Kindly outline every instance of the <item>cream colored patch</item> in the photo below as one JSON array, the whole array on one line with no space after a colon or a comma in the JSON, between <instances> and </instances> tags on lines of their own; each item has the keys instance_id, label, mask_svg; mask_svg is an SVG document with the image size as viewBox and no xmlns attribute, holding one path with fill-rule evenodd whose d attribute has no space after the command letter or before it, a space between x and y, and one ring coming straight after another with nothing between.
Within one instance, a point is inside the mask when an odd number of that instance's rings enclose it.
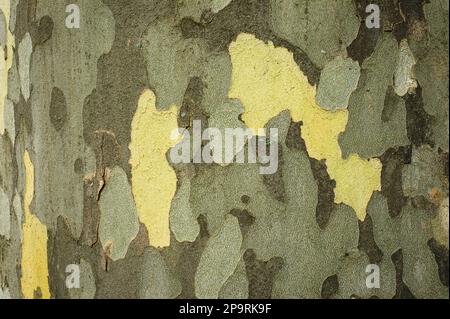
<instances>
[{"instance_id":1,"label":"cream colored patch","mask_svg":"<svg viewBox=\"0 0 450 319\"><path fill-rule=\"evenodd\" d=\"M165 247L170 245L169 213L172 199L176 190L177 178L174 171L166 160L166 152L179 141L170 139L172 130L177 128L177 109L174 104L167 110L157 110L155 106L156 99L154 93L149 90L145 90L140 97L137 109L132 122L130 150L131 154L130 163L132 167L132 190L140 220L148 229L150 245L157 247Z\"/></svg>"},{"instance_id":2,"label":"cream colored patch","mask_svg":"<svg viewBox=\"0 0 450 319\"><path fill-rule=\"evenodd\" d=\"M5 99L7 95L8 90L8 86L7 82L8 78L8 72L11 67L13 58L14 37L9 30L10 10L10 1L4 0L0 0L0 8L2 11L6 21L6 58L5 56L5 52L4 48L0 49L0 134L3 134L5 129L4 120L4 115Z\"/></svg>"},{"instance_id":3,"label":"cream colored patch","mask_svg":"<svg viewBox=\"0 0 450 319\"><path fill-rule=\"evenodd\" d=\"M22 273L21 282L23 296L28 299L34 298L36 292L39 290L42 298L46 299L50 298L50 294L48 280L47 237L47 227L39 221L38 217L33 214L30 210L30 205L32 201L34 192L34 167L26 150L23 158L25 167L26 181L24 197L24 214L25 220L23 226L23 237L22 252L21 269Z\"/></svg>"},{"instance_id":4,"label":"cream colored patch","mask_svg":"<svg viewBox=\"0 0 450 319\"><path fill-rule=\"evenodd\" d=\"M310 156L318 160L326 160L329 176L336 181L335 198L335 203L344 203L352 207L360 220L364 220L366 213L366 208L373 191L380 190L381 184L381 162L377 159L365 160L354 154L343 160L340 147L338 143L338 135L345 130L348 119L348 110L340 110L332 112L322 109L315 103L316 88L308 83L307 77L300 71L293 58L293 54L284 48L275 48L272 42L265 43L257 39L252 34L240 34L234 42L229 47L233 66L232 73L232 83L228 97L240 99L245 109L242 117L245 123L254 131L265 124L282 111L288 109L294 121L303 121L302 134Z\"/></svg>"}]
</instances>

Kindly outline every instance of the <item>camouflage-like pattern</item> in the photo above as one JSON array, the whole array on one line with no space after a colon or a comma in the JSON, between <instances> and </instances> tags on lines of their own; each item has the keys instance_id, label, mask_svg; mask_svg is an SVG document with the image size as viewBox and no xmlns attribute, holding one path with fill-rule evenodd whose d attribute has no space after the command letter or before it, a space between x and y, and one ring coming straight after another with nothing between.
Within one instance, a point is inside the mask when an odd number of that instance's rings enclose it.
<instances>
[{"instance_id":1,"label":"camouflage-like pattern","mask_svg":"<svg viewBox=\"0 0 450 319\"><path fill-rule=\"evenodd\" d=\"M448 234L448 141L449 115L448 90L448 0L98 0L0 0L0 181L0 298L448 298ZM279 164L276 174L259 175L258 165L233 163L228 165L184 163L174 164L167 159L173 144L167 135L174 125L190 130L194 120L201 120L204 127L245 128L252 122L279 129ZM262 102L295 100L295 90L316 92L314 101L321 109L318 114L346 114L343 129L330 141L321 121L308 121L308 113L296 113L303 105L250 106L263 93ZM370 2L380 5L381 27L369 29L365 23ZM75 4L80 8L80 29L66 27L66 5ZM80 266L80 288L67 287L67 264ZM344 164L353 157L362 165L380 163L375 175L360 174L357 166ZM379 266L380 287L367 287L367 265ZM315 155L329 144L338 146L338 157ZM268 69L256 78L257 84L246 84L258 67ZM301 84L281 79L306 79ZM368 184L368 200L362 196Z\"/></svg>"}]
</instances>

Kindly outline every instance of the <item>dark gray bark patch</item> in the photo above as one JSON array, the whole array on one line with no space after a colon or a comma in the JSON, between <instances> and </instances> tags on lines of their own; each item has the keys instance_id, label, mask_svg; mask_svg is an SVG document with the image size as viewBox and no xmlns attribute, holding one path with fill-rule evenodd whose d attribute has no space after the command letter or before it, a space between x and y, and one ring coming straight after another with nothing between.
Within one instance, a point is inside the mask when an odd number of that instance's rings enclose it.
<instances>
[{"instance_id":1,"label":"dark gray bark patch","mask_svg":"<svg viewBox=\"0 0 450 319\"><path fill-rule=\"evenodd\" d=\"M339 283L337 275L332 275L325 279L325 280L322 285L321 293L321 297L324 299L329 299L333 297L338 291L339 287Z\"/></svg>"},{"instance_id":2,"label":"dark gray bark patch","mask_svg":"<svg viewBox=\"0 0 450 319\"><path fill-rule=\"evenodd\" d=\"M417 40L421 40L426 32L426 21L423 9L423 7L427 0L399 0L399 6L405 18L408 31L407 32L407 37Z\"/></svg>"},{"instance_id":3,"label":"dark gray bark patch","mask_svg":"<svg viewBox=\"0 0 450 319\"><path fill-rule=\"evenodd\" d=\"M96 156L96 172L104 171L107 167L112 168L116 165L120 165L121 155L121 149L119 145L115 135L108 131L103 131L99 130L101 131L96 131L94 135L95 137L93 145Z\"/></svg>"},{"instance_id":4,"label":"dark gray bark patch","mask_svg":"<svg viewBox=\"0 0 450 319\"><path fill-rule=\"evenodd\" d=\"M327 168L324 160L320 161L309 157L312 172L317 183L318 189L318 202L316 208L316 221L320 228L323 229L326 227L331 216L332 212L336 206L334 202L335 197L334 190L336 183L333 179L331 179L327 171Z\"/></svg>"},{"instance_id":5,"label":"dark gray bark patch","mask_svg":"<svg viewBox=\"0 0 450 319\"><path fill-rule=\"evenodd\" d=\"M36 27L36 14L37 0L20 0L16 8L16 20L15 31L14 29L16 44L16 48L26 33L29 32L32 38L34 44L34 30Z\"/></svg>"},{"instance_id":6,"label":"dark gray bark patch","mask_svg":"<svg viewBox=\"0 0 450 319\"><path fill-rule=\"evenodd\" d=\"M49 231L48 253L49 265L49 284L51 295L56 297L59 299L69 299L70 297L68 290L65 284L66 275L65 270L67 265L72 264L79 264L80 258L80 251L76 241L72 236L66 220L63 216L58 216L57 223L56 232Z\"/></svg>"},{"instance_id":7,"label":"dark gray bark patch","mask_svg":"<svg viewBox=\"0 0 450 319\"><path fill-rule=\"evenodd\" d=\"M44 43L51 38L53 30L54 24L53 20L48 16L46 15L41 18L39 22L38 29L38 30L35 41L36 41L36 45L42 44Z\"/></svg>"},{"instance_id":8,"label":"dark gray bark patch","mask_svg":"<svg viewBox=\"0 0 450 319\"><path fill-rule=\"evenodd\" d=\"M282 269L284 262L282 257L273 257L268 261L261 261L256 258L256 254L252 249L248 249L244 254L244 259L249 285L249 299L271 299L275 275Z\"/></svg>"},{"instance_id":9,"label":"dark gray bark patch","mask_svg":"<svg viewBox=\"0 0 450 319\"><path fill-rule=\"evenodd\" d=\"M207 229L207 225L206 216L200 215L197 219L200 226L200 231L198 236L192 244L187 242L179 244L178 250L180 254L175 267L175 271L180 281L182 289L181 294L176 298L183 299L189 299L196 298L195 291L195 275L200 259L202 253L210 236Z\"/></svg>"},{"instance_id":10,"label":"dark gray bark patch","mask_svg":"<svg viewBox=\"0 0 450 319\"><path fill-rule=\"evenodd\" d=\"M436 262L438 266L439 276L440 280L442 284L448 287L449 285L449 251L445 246L441 245L440 245L434 238L429 240L427 244L433 253L435 257Z\"/></svg>"},{"instance_id":11,"label":"dark gray bark patch","mask_svg":"<svg viewBox=\"0 0 450 319\"><path fill-rule=\"evenodd\" d=\"M303 122L293 122L291 121L286 138L286 139L285 143L288 148L299 150L304 152L308 152L306 147L305 142L301 136L301 127L303 124Z\"/></svg>"},{"instance_id":12,"label":"dark gray bark patch","mask_svg":"<svg viewBox=\"0 0 450 319\"><path fill-rule=\"evenodd\" d=\"M204 112L202 107L203 97L205 85L202 80L198 77L192 77L189 81L189 83L184 95L182 105L180 109L178 119L178 123L179 127L188 128L192 126L192 120L201 120L202 126L206 127L208 122L208 115Z\"/></svg>"},{"instance_id":13,"label":"dark gray bark patch","mask_svg":"<svg viewBox=\"0 0 450 319\"><path fill-rule=\"evenodd\" d=\"M368 256L371 264L379 264L383 257L383 253L376 243L374 239L373 230L373 223L371 218L369 214L367 214L364 221L358 221L359 227L359 238L358 249L364 251Z\"/></svg>"},{"instance_id":14,"label":"dark gray bark patch","mask_svg":"<svg viewBox=\"0 0 450 319\"><path fill-rule=\"evenodd\" d=\"M365 21L365 17L368 15L365 11L367 5L368 5L372 2L368 0L355 0L358 13L361 23L356 39L351 43L347 50L349 57L357 61L361 65L367 57L368 57L373 53L381 33L381 29L372 28L372 29L367 28Z\"/></svg>"},{"instance_id":15,"label":"dark gray bark patch","mask_svg":"<svg viewBox=\"0 0 450 319\"><path fill-rule=\"evenodd\" d=\"M14 120L15 124L16 132L22 132L28 134L26 135L31 135L32 130L33 126L31 102L31 100L25 101L25 100L22 94L20 94L19 101L18 103L14 105ZM15 59L17 56L17 51L16 53ZM19 134L21 133L16 133Z\"/></svg>"},{"instance_id":16,"label":"dark gray bark patch","mask_svg":"<svg viewBox=\"0 0 450 319\"><path fill-rule=\"evenodd\" d=\"M106 271L100 269L99 274L100 279L97 288L96 298L103 299L135 299L139 298L139 288L141 279L141 275L143 271L143 264L144 260L142 256L128 256L124 259L122 259L115 262L109 261Z\"/></svg>"},{"instance_id":17,"label":"dark gray bark patch","mask_svg":"<svg viewBox=\"0 0 450 319\"><path fill-rule=\"evenodd\" d=\"M80 237L81 243L91 247L95 245L98 241L98 229L100 214L97 197L98 195L99 183L98 179L94 179L90 180L85 180L83 190L83 225L82 232Z\"/></svg>"},{"instance_id":18,"label":"dark gray bark patch","mask_svg":"<svg viewBox=\"0 0 450 319\"><path fill-rule=\"evenodd\" d=\"M318 202L316 208L316 221L321 229L325 229L326 225L327 225L332 213L336 206L334 202L335 197L334 190L336 185L335 181L331 179L327 171L326 165L324 161L319 161L308 156L312 172L318 188ZM286 147L300 150L308 154L305 143L301 135L301 128L302 122L294 123L296 122L291 122L286 139Z\"/></svg>"},{"instance_id":19,"label":"dark gray bark patch","mask_svg":"<svg viewBox=\"0 0 450 319\"><path fill-rule=\"evenodd\" d=\"M416 299L415 297L405 283L404 284L403 277L403 254L402 249L400 249L393 254L392 253L391 259L394 264L396 272L396 294L393 299Z\"/></svg>"},{"instance_id":20,"label":"dark gray bark patch","mask_svg":"<svg viewBox=\"0 0 450 319\"><path fill-rule=\"evenodd\" d=\"M247 195L242 195L241 198L241 202L245 204L248 204L250 202L251 198Z\"/></svg>"},{"instance_id":21,"label":"dark gray bark patch","mask_svg":"<svg viewBox=\"0 0 450 319\"><path fill-rule=\"evenodd\" d=\"M0 186L7 194L10 199L13 197L13 194L17 184L18 174L18 170L14 147L10 138L6 131L2 136L0 133L0 152L2 159L0 162Z\"/></svg>"},{"instance_id":22,"label":"dark gray bark patch","mask_svg":"<svg viewBox=\"0 0 450 319\"><path fill-rule=\"evenodd\" d=\"M407 128L407 135L412 144L416 146L427 144L433 147L434 145L432 126L434 120L432 116L427 113L424 109L424 104L422 96L422 89L419 85L416 89L415 93L404 95L405 103L407 114L406 122Z\"/></svg>"},{"instance_id":23,"label":"dark gray bark patch","mask_svg":"<svg viewBox=\"0 0 450 319\"><path fill-rule=\"evenodd\" d=\"M406 196L404 196L402 182L402 173L404 165L411 164L411 147L401 147L397 148L389 148L380 158L382 164L381 179L381 192L387 200L390 217L395 217L399 215L403 206L406 204Z\"/></svg>"},{"instance_id":24,"label":"dark gray bark patch","mask_svg":"<svg viewBox=\"0 0 450 319\"><path fill-rule=\"evenodd\" d=\"M243 210L239 209L232 209L230 212L231 215L235 216L238 220L241 231L244 237L247 232L249 227L253 224L255 220L255 219L254 215L253 217L250 212L244 209Z\"/></svg>"},{"instance_id":25,"label":"dark gray bark patch","mask_svg":"<svg viewBox=\"0 0 450 319\"><path fill-rule=\"evenodd\" d=\"M75 160L74 165L74 171L79 174L83 173L84 169L84 164L82 159L80 158L79 158Z\"/></svg>"},{"instance_id":26,"label":"dark gray bark patch","mask_svg":"<svg viewBox=\"0 0 450 319\"><path fill-rule=\"evenodd\" d=\"M398 42L405 38L407 34L407 24L402 15L401 9L399 4L394 1L388 0L381 0L381 14L383 22L383 32L392 32Z\"/></svg>"},{"instance_id":27,"label":"dark gray bark patch","mask_svg":"<svg viewBox=\"0 0 450 319\"><path fill-rule=\"evenodd\" d=\"M98 202L102 191L106 182L106 170L109 168L113 168L119 162L120 156L120 149L114 135L106 131L98 131L94 133L93 147L96 158L96 165L95 174L84 179L83 208L83 227L81 237L82 242L87 245L92 246L98 242L98 231L100 212ZM76 162L75 165L74 169L76 169Z\"/></svg>"},{"instance_id":28,"label":"dark gray bark patch","mask_svg":"<svg viewBox=\"0 0 450 319\"><path fill-rule=\"evenodd\" d=\"M52 89L51 100L49 111L49 114L51 122L54 126L55 130L59 132L64 126L67 120L68 115L67 112L67 106L65 97L63 92L59 88L55 87Z\"/></svg>"},{"instance_id":29,"label":"dark gray bark patch","mask_svg":"<svg viewBox=\"0 0 450 319\"><path fill-rule=\"evenodd\" d=\"M286 191L283 179L283 147L281 143L279 143L278 148L278 169L275 173L271 174L262 175L264 185L273 197L278 201L285 203L287 199L286 195ZM265 142L261 139L258 139L258 143Z\"/></svg>"}]
</instances>

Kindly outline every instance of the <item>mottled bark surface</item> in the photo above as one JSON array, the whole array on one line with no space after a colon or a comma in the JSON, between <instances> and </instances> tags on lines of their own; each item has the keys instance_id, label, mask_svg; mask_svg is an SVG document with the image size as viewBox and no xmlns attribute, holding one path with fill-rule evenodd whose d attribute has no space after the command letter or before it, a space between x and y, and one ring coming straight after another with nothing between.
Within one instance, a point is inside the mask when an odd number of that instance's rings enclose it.
<instances>
[{"instance_id":1,"label":"mottled bark surface","mask_svg":"<svg viewBox=\"0 0 450 319\"><path fill-rule=\"evenodd\" d=\"M448 298L448 142L448 0L150 0L0 0L0 298ZM277 153L276 172L261 174L261 163L236 163L240 151L249 154L253 145L249 142L229 155L225 144L213 149L229 157L231 163L205 163L205 139L195 151L196 125L224 134L229 129L251 129L259 135L257 143ZM173 150L185 145L172 132L179 127L192 138L187 163L174 160ZM379 9L379 28L368 24L368 4L376 4ZM276 144L269 136L269 129L278 129ZM258 149L257 159L268 158ZM257 133L265 127L267 134Z\"/></svg>"}]
</instances>

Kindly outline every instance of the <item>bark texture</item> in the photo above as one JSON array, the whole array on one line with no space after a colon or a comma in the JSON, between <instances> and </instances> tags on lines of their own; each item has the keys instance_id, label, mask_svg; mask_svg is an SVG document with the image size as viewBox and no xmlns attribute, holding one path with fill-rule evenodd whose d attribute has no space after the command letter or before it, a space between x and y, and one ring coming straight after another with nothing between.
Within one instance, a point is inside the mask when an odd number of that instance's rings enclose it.
<instances>
[{"instance_id":1,"label":"bark texture","mask_svg":"<svg viewBox=\"0 0 450 319\"><path fill-rule=\"evenodd\" d=\"M448 192L449 105L448 100L448 0L133 0L0 0L0 298L448 298ZM263 176L257 163L195 163L195 150L187 164L171 161L171 151L182 144L170 135L178 126L194 137L195 122L200 120L203 130L278 128L277 172ZM380 28L368 28L366 7L373 2L380 8ZM380 287L367 286L369 264L379 267ZM270 144L268 137L259 137L257 142Z\"/></svg>"}]
</instances>

